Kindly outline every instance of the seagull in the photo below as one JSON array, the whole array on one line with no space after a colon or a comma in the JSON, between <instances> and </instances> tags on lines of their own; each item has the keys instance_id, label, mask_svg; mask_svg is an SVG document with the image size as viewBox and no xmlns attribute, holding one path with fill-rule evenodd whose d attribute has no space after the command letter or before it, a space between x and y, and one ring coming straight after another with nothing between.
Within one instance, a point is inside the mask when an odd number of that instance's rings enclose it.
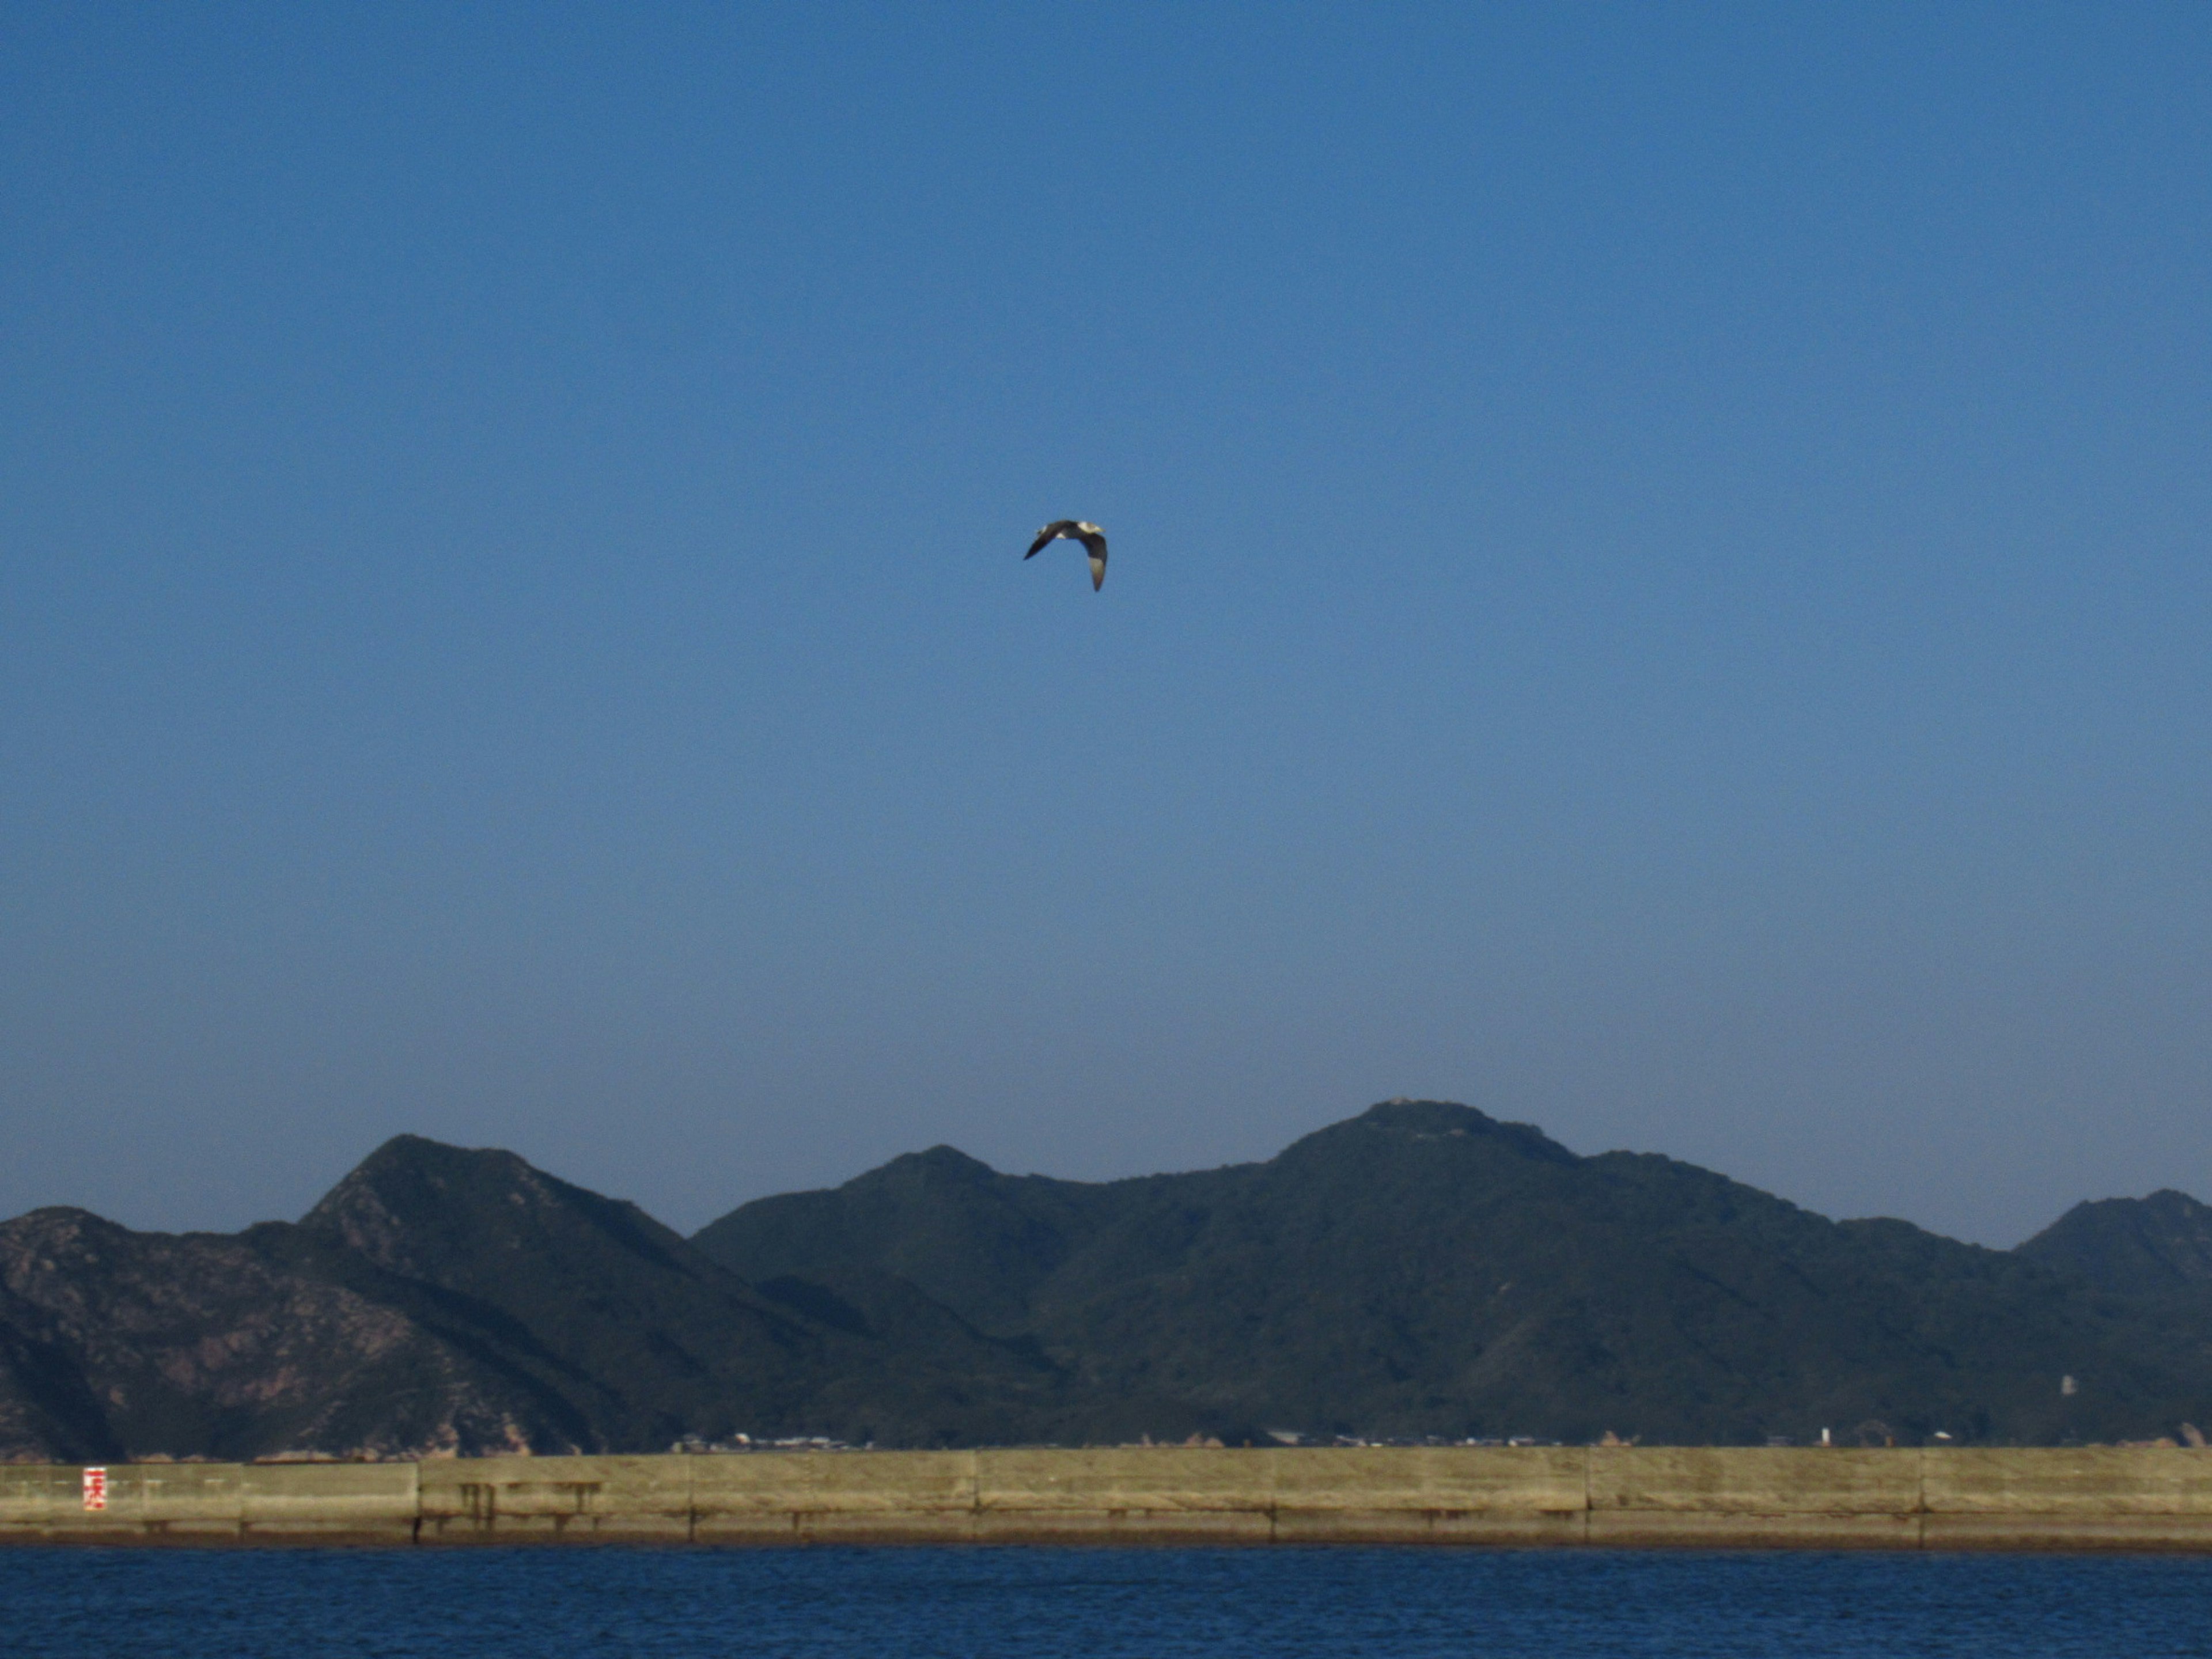
<instances>
[{"instance_id":1,"label":"seagull","mask_svg":"<svg viewBox=\"0 0 2212 1659\"><path fill-rule=\"evenodd\" d=\"M1100 526L1086 521L1063 520L1048 523L1041 529L1024 559L1032 557L1055 538L1079 540L1086 548L1095 592L1103 586L1108 554L1106 538Z\"/></svg>"}]
</instances>

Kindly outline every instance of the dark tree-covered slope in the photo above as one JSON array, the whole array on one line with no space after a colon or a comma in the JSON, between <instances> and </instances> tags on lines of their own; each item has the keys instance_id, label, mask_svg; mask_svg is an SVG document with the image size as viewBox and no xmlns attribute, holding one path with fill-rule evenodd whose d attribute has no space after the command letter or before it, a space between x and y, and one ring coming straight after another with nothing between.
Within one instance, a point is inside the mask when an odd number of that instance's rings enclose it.
<instances>
[{"instance_id":1,"label":"dark tree-covered slope","mask_svg":"<svg viewBox=\"0 0 2212 1659\"><path fill-rule=\"evenodd\" d=\"M2202 1322L2179 1326L2057 1267L1942 1238L1895 1221L1834 1223L1717 1175L1662 1158L1618 1153L1580 1158L1531 1129L1446 1103L1395 1102L1306 1138L1265 1164L1095 1185L1000 1176L946 1148L899 1160L834 1191L763 1200L703 1229L696 1243L737 1271L797 1277L870 1266L901 1274L985 1330L1030 1339L1090 1389L1109 1396L1135 1389L1199 1402L1218 1418L1305 1431L1388 1434L1595 1436L1604 1431L1679 1441L1803 1437L1878 1419L1899 1434L2035 1441L2160 1432L2212 1404L2212 1355Z\"/></svg>"},{"instance_id":2,"label":"dark tree-covered slope","mask_svg":"<svg viewBox=\"0 0 2212 1659\"><path fill-rule=\"evenodd\" d=\"M775 1195L744 1206L700 1231L692 1241L707 1255L755 1279L873 1268L901 1276L980 1328L1008 1334L1029 1328L1031 1295L1064 1267L1075 1249L1124 1209L1127 1182L1102 1185L1001 1174L950 1146L900 1157L835 1190ZM1169 1177L1189 1183L1208 1176Z\"/></svg>"},{"instance_id":3,"label":"dark tree-covered slope","mask_svg":"<svg viewBox=\"0 0 2212 1659\"><path fill-rule=\"evenodd\" d=\"M2023 1256L2080 1274L2110 1291L2158 1297L2212 1294L2212 1207L2176 1190L2165 1189L2140 1199L2115 1199L2079 1204L2051 1226L2018 1247Z\"/></svg>"}]
</instances>

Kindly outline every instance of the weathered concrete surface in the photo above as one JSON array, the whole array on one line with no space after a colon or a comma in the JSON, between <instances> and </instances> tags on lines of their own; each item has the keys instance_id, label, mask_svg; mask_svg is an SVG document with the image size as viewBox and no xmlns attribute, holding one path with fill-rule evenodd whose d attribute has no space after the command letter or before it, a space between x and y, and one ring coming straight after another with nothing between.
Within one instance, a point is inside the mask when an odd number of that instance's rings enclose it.
<instances>
[{"instance_id":1,"label":"weathered concrete surface","mask_svg":"<svg viewBox=\"0 0 2212 1659\"><path fill-rule=\"evenodd\" d=\"M701 1543L963 1541L970 1535L976 1504L976 1452L796 1453L694 1456L684 1460L691 1468L694 1538Z\"/></svg>"},{"instance_id":2,"label":"weathered concrete surface","mask_svg":"<svg viewBox=\"0 0 2212 1659\"><path fill-rule=\"evenodd\" d=\"M2034 1547L2075 1550L2125 1548L2212 1549L2212 1454L2182 1448L2082 1448L2041 1450L1964 1449L1923 1453L1924 1540L1930 1548Z\"/></svg>"},{"instance_id":3,"label":"weathered concrete surface","mask_svg":"<svg viewBox=\"0 0 2212 1659\"><path fill-rule=\"evenodd\" d=\"M143 1542L235 1541L240 1527L240 1467L235 1465L155 1463L116 1467L107 1472L106 1510L88 1512L83 1506L84 1474L81 1467L17 1466L0 1468L0 1537L96 1542L110 1537Z\"/></svg>"},{"instance_id":4,"label":"weathered concrete surface","mask_svg":"<svg viewBox=\"0 0 2212 1659\"><path fill-rule=\"evenodd\" d=\"M1303 1511L1365 1511L1534 1516L1578 1513L1588 1507L1588 1450L1582 1448L1289 1449L1230 1455L1255 1455L1270 1461L1277 1508Z\"/></svg>"},{"instance_id":5,"label":"weathered concrete surface","mask_svg":"<svg viewBox=\"0 0 2212 1659\"><path fill-rule=\"evenodd\" d=\"M1578 1455L1588 1458L1590 1510L1820 1515L1896 1514L1914 1511L1920 1506L1920 1452L1888 1450L1595 1447Z\"/></svg>"},{"instance_id":6,"label":"weathered concrete surface","mask_svg":"<svg viewBox=\"0 0 2212 1659\"><path fill-rule=\"evenodd\" d=\"M1003 1450L977 1452L977 1497L974 1536L981 1541L1099 1543L1143 1541L1167 1544L1267 1542L1273 1534L1273 1467L1267 1452L1171 1448L1123 1448L1073 1450Z\"/></svg>"},{"instance_id":7,"label":"weathered concrete surface","mask_svg":"<svg viewBox=\"0 0 2212 1659\"><path fill-rule=\"evenodd\" d=\"M1212 1449L1176 1448L439 1460L419 1464L142 1464L108 1470L105 1510L87 1510L82 1468L0 1465L0 1541L177 1543L619 1541L746 1545L931 1542L1443 1544L1541 1546L2212 1550L2212 1452L2159 1449L2005 1451L1605 1448Z\"/></svg>"},{"instance_id":8,"label":"weathered concrete surface","mask_svg":"<svg viewBox=\"0 0 2212 1659\"><path fill-rule=\"evenodd\" d=\"M979 1451L977 1507L984 1511L1026 1513L1162 1511L1267 1511L1273 1507L1273 1456L1269 1452L1174 1448Z\"/></svg>"},{"instance_id":9,"label":"weathered concrete surface","mask_svg":"<svg viewBox=\"0 0 2212 1659\"><path fill-rule=\"evenodd\" d=\"M1389 1449L1391 1455L1378 1460L1372 1449L1315 1449L1261 1451L1273 1465L1276 1540L1294 1542L1456 1543L1522 1547L1583 1542L1588 1498L1587 1452L1580 1448L1480 1448Z\"/></svg>"},{"instance_id":10,"label":"weathered concrete surface","mask_svg":"<svg viewBox=\"0 0 2212 1659\"><path fill-rule=\"evenodd\" d=\"M1965 1449L1922 1453L1924 1505L1932 1513L2020 1513L2105 1516L2118 1514L2212 1515L2212 1454L2187 1449L2102 1447L2031 1450Z\"/></svg>"},{"instance_id":11,"label":"weathered concrete surface","mask_svg":"<svg viewBox=\"0 0 2212 1659\"><path fill-rule=\"evenodd\" d=\"M420 1513L418 1467L413 1463L251 1465L238 1471L240 1536L245 1541L275 1543L406 1543L413 1541Z\"/></svg>"},{"instance_id":12,"label":"weathered concrete surface","mask_svg":"<svg viewBox=\"0 0 2212 1659\"><path fill-rule=\"evenodd\" d=\"M1589 1507L1587 1541L1611 1547L1914 1547L1920 1539L1920 1453L1890 1450L1599 1447L1588 1449Z\"/></svg>"},{"instance_id":13,"label":"weathered concrete surface","mask_svg":"<svg viewBox=\"0 0 2212 1659\"><path fill-rule=\"evenodd\" d=\"M660 1543L690 1541L692 1505L691 1458L636 1456L520 1457L431 1461L419 1466L420 1535L423 1542L627 1541Z\"/></svg>"}]
</instances>

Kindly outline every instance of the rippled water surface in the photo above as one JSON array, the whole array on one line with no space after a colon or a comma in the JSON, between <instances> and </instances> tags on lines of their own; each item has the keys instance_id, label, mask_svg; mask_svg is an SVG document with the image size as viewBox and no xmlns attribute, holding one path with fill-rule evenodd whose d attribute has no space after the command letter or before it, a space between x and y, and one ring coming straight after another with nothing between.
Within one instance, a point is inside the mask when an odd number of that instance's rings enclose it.
<instances>
[{"instance_id":1,"label":"rippled water surface","mask_svg":"<svg viewBox=\"0 0 2212 1659\"><path fill-rule=\"evenodd\" d=\"M2212 1560L2176 1558L1245 1550L557 1551L179 1552L0 1550L0 1651L15 1659L63 1656L437 1656L441 1659L567 1655L963 1656L2212 1656Z\"/></svg>"}]
</instances>

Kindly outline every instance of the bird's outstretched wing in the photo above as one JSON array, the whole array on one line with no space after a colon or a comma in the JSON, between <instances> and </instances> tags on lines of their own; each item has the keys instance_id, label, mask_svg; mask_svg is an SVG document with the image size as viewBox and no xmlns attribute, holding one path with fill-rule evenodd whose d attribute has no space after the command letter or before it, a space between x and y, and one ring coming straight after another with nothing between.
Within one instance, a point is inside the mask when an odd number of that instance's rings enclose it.
<instances>
[{"instance_id":1,"label":"bird's outstretched wing","mask_svg":"<svg viewBox=\"0 0 2212 1659\"><path fill-rule=\"evenodd\" d=\"M1048 524L1040 530L1036 539L1024 556L1025 560L1035 556L1052 541L1065 535L1074 528L1074 521L1064 520Z\"/></svg>"},{"instance_id":2,"label":"bird's outstretched wing","mask_svg":"<svg viewBox=\"0 0 2212 1659\"><path fill-rule=\"evenodd\" d=\"M1093 532L1078 536L1086 549L1095 592L1102 588L1108 557L1107 541L1103 534Z\"/></svg>"}]
</instances>

